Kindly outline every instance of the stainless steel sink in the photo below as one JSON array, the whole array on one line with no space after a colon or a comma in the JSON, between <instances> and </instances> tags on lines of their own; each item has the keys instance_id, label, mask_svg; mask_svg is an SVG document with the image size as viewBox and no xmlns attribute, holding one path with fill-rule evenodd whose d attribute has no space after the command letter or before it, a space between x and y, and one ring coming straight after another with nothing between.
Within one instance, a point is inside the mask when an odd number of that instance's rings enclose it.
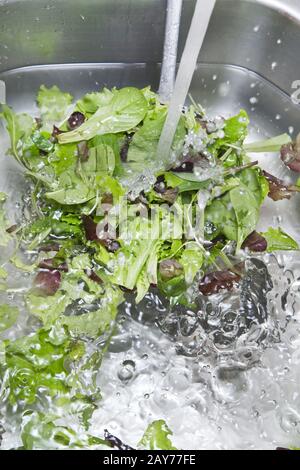
<instances>
[{"instance_id":1,"label":"stainless steel sink","mask_svg":"<svg viewBox=\"0 0 300 470\"><path fill-rule=\"evenodd\" d=\"M286 373L287 384L281 384L277 368L274 376L278 386L264 376L263 367L277 367L267 358L246 381L244 398L235 398L243 388L244 380L236 378L217 383L213 371L202 370L203 362L197 357L199 369L196 373L195 359L188 367L183 358L175 354L173 346L152 327L133 322L129 327L120 327L118 347L113 345L104 364L104 374L100 379L104 396L103 409L95 416L94 429L101 421L101 429L107 425L125 439L127 430L135 443L150 418L165 417L173 428L177 445L182 448L273 448L277 446L300 445L300 404L298 396L291 398L299 386L299 361L293 364L292 351L287 358L291 371ZM19 111L34 111L33 103L37 90L42 83L49 86L55 84L77 96L85 92L103 87L133 85L158 87L162 56L167 0L7 0L0 2L0 79L5 81L7 89L7 102ZM232 114L242 107L248 111L252 122L250 139L287 132L294 136L300 131L300 105L291 100L296 80L300 82L300 0L218 0L191 87L192 96L204 105L210 114ZM285 229L300 241L300 223L299 196L290 202L270 203L264 208L262 225L280 222ZM134 385L125 386L119 383L117 377L112 377L110 363L117 364L133 356L141 372ZM19 197L15 187L22 184L22 175L15 172L15 166L6 159L1 161L0 190L8 191L14 187L14 198ZM182 52L195 0L185 0L180 34L179 57ZM263 167L282 177L293 178L274 155L260 157ZM162 365L141 363L142 354L152 354L151 343L163 354L156 353L154 361L162 361ZM280 258L280 263L289 266L299 275L300 259L299 255L290 258ZM134 339L132 335L143 335L148 342L144 349ZM209 401L202 386L205 381L212 384ZM295 323L300 305L294 300L293 311ZM190 397L187 389L183 397L184 383L190 384ZM246 399L249 395L256 398L250 406ZM237 415L243 417L240 422L234 420ZM111 398L116 394L121 392L121 398ZM289 278L284 272L282 283ZM166 386L166 375L172 375ZM193 426L202 428L194 433ZM259 395L259 383L264 397ZM286 354L284 346L280 354ZM281 358L278 362L285 368Z\"/></svg>"}]
</instances>

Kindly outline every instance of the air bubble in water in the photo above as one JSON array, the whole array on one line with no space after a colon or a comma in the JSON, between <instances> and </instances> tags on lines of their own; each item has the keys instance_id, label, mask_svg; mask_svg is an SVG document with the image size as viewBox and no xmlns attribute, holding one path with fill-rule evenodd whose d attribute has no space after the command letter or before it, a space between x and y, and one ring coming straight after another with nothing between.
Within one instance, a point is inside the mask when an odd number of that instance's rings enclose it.
<instances>
[{"instance_id":1,"label":"air bubble in water","mask_svg":"<svg viewBox=\"0 0 300 470\"><path fill-rule=\"evenodd\" d=\"M133 378L135 371L136 365L135 367L135 362L130 360L125 360L121 365L118 372L118 377L122 382L127 383Z\"/></svg>"}]
</instances>

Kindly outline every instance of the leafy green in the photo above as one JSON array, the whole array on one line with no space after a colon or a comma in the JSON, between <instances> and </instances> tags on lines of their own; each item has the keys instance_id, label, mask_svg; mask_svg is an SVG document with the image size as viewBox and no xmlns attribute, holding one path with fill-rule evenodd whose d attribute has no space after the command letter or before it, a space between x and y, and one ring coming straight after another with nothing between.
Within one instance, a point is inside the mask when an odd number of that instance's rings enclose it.
<instances>
[{"instance_id":1,"label":"leafy green","mask_svg":"<svg viewBox=\"0 0 300 470\"><path fill-rule=\"evenodd\" d=\"M259 205L252 191L248 187L243 185L230 191L230 199L233 209L235 213L237 224L237 249L240 249L244 241L249 234L253 232L258 222L259 216Z\"/></svg>"},{"instance_id":2,"label":"leafy green","mask_svg":"<svg viewBox=\"0 0 300 470\"><path fill-rule=\"evenodd\" d=\"M120 235L120 240L127 240L126 244L124 243L122 248L113 255L111 255L108 264L103 255L103 250L99 249L96 259L106 264L111 273L110 278L111 282L131 290L135 288L138 279L150 256L152 256L159 238L159 219L155 218L154 223L150 224L148 220L138 216L123 227L123 231Z\"/></svg>"},{"instance_id":3,"label":"leafy green","mask_svg":"<svg viewBox=\"0 0 300 470\"><path fill-rule=\"evenodd\" d=\"M269 227L268 231L261 234L267 241L268 245L267 251L271 252L279 250L299 250L299 246L297 242L279 228L278 229L270 228Z\"/></svg>"},{"instance_id":4,"label":"leafy green","mask_svg":"<svg viewBox=\"0 0 300 470\"><path fill-rule=\"evenodd\" d=\"M231 143L235 143L243 140L247 137L248 133L249 117L245 110L240 110L239 114L226 120L224 129L225 135L225 140Z\"/></svg>"},{"instance_id":5,"label":"leafy green","mask_svg":"<svg viewBox=\"0 0 300 470\"><path fill-rule=\"evenodd\" d=\"M29 115L25 114L18 114L14 113L10 107L2 103L2 111L1 115L5 120L8 133L9 133L11 144L10 152L18 162L22 164L21 155L21 151L22 141L26 140L30 135L32 131L34 125L33 120Z\"/></svg>"},{"instance_id":6,"label":"leafy green","mask_svg":"<svg viewBox=\"0 0 300 470\"><path fill-rule=\"evenodd\" d=\"M29 313L39 318L43 323L46 328L50 327L61 315L63 315L68 305L72 304L72 299L65 293L58 291L55 295L47 297L30 294L27 297L26 302Z\"/></svg>"},{"instance_id":7,"label":"leafy green","mask_svg":"<svg viewBox=\"0 0 300 470\"><path fill-rule=\"evenodd\" d=\"M47 297L30 293L26 299L26 303L29 313L39 318L47 329L56 323L67 327L75 336L85 335L91 337L97 337L109 330L118 312L118 307L123 299L121 292L118 288L102 283L98 284L87 276L86 271L92 268L88 254L83 254L77 256L70 262L70 272L64 275L60 288L53 296ZM76 315L67 313L67 308L79 302L81 305L82 313Z\"/></svg>"},{"instance_id":8,"label":"leafy green","mask_svg":"<svg viewBox=\"0 0 300 470\"><path fill-rule=\"evenodd\" d=\"M221 197L215 200L206 208L205 212L206 226L210 227L209 233L207 230L206 235L209 239L213 239L220 235L224 235L228 240L237 241L238 235L238 229L236 215L232 205L230 197L230 192Z\"/></svg>"},{"instance_id":9,"label":"leafy green","mask_svg":"<svg viewBox=\"0 0 300 470\"><path fill-rule=\"evenodd\" d=\"M4 204L7 198L6 194L0 192L0 247L4 247L7 246L11 238L9 234L6 232L7 228L9 228L9 224L7 220L4 208Z\"/></svg>"},{"instance_id":10,"label":"leafy green","mask_svg":"<svg viewBox=\"0 0 300 470\"><path fill-rule=\"evenodd\" d=\"M180 258L180 262L184 268L186 282L188 285L192 283L196 275L202 267L204 259L203 258L203 252L195 242L190 242L186 247L182 253Z\"/></svg>"},{"instance_id":11,"label":"leafy green","mask_svg":"<svg viewBox=\"0 0 300 470\"><path fill-rule=\"evenodd\" d=\"M291 137L287 134L283 134L281 135L273 138L244 145L244 150L247 152L259 153L272 152L276 152L280 150L283 145L288 144L292 142Z\"/></svg>"},{"instance_id":12,"label":"leafy green","mask_svg":"<svg viewBox=\"0 0 300 470\"><path fill-rule=\"evenodd\" d=\"M173 435L172 431L169 428L164 420L158 420L151 423L148 427L139 443L139 446L151 450L177 450L173 445L169 437Z\"/></svg>"},{"instance_id":13,"label":"leafy green","mask_svg":"<svg viewBox=\"0 0 300 470\"><path fill-rule=\"evenodd\" d=\"M45 197L56 202L63 205L70 205L83 204L96 197L96 192L95 188L90 186L87 181L83 181L74 171L65 171L60 177L59 182L59 186L57 190L51 191L45 193Z\"/></svg>"},{"instance_id":14,"label":"leafy green","mask_svg":"<svg viewBox=\"0 0 300 470\"><path fill-rule=\"evenodd\" d=\"M0 279L4 279L5 280L7 278L8 274L6 270L2 267L0 265Z\"/></svg>"},{"instance_id":15,"label":"leafy green","mask_svg":"<svg viewBox=\"0 0 300 470\"><path fill-rule=\"evenodd\" d=\"M78 128L73 131L61 134L57 137L60 143L77 142L83 140L89 140L97 135L101 135L111 133L113 134L129 130L137 126L145 117L147 110L147 102L142 92L135 88L129 87L116 91L113 95L111 99L106 105L102 106L96 111L94 115Z\"/></svg>"},{"instance_id":16,"label":"leafy green","mask_svg":"<svg viewBox=\"0 0 300 470\"><path fill-rule=\"evenodd\" d=\"M49 157L48 156L48 161L53 168L55 172L56 177L58 177L66 171L72 168L74 169L76 167L78 150L77 145L72 143L70 144L61 145L55 144L53 151Z\"/></svg>"},{"instance_id":17,"label":"leafy green","mask_svg":"<svg viewBox=\"0 0 300 470\"><path fill-rule=\"evenodd\" d=\"M6 304L2 305L0 305L0 332L1 332L13 326L17 319L19 315L19 311L18 308L10 306Z\"/></svg>"},{"instance_id":18,"label":"leafy green","mask_svg":"<svg viewBox=\"0 0 300 470\"><path fill-rule=\"evenodd\" d=\"M50 152L54 149L54 145L50 140L51 135L50 134L45 132L35 131L32 136L32 140L38 149L44 152Z\"/></svg>"},{"instance_id":19,"label":"leafy green","mask_svg":"<svg viewBox=\"0 0 300 470\"><path fill-rule=\"evenodd\" d=\"M37 99L41 116L35 120L24 114L16 114L6 105L2 106L2 117L6 123L11 142L10 154L24 167L30 183L29 218L26 210L19 225L12 230L17 249L10 255L10 261L18 270L37 275L31 289L27 289L22 298L28 315L32 316L33 332L16 340L3 340L0 344L0 359L1 401L8 410L14 427L20 430L24 449L92 448L106 445L105 441L88 433L90 419L101 397L97 378L103 355L114 332L115 321L125 290L133 291L139 304L152 286L156 286L171 308L179 304L196 312L197 304L198 281L208 274L232 265L226 254L229 248L237 246L236 258L245 239L256 230L262 205L271 188L272 178L266 179L256 162L252 163L246 153L252 151L276 151L284 143L290 142L290 136L284 135L264 142L243 145L248 133L249 118L245 110L228 119L208 119L203 109L195 103L182 113L173 144L174 165L171 170L161 170L156 160L157 146L169 109L160 103L159 96L148 87L141 90L132 87L88 93L72 106L72 96L58 89L41 86ZM171 432L163 420L150 424L139 444L142 448L174 450L170 437ZM298 249L297 243L280 229L269 229L263 236L267 239L269 251ZM12 327L19 317L18 308L5 304L0 306L0 332ZM0 192L0 246L7 246L12 237L4 210L5 195ZM68 118L74 109L84 115L83 124L71 131ZM54 293L49 288L49 297L37 287L54 278L56 283ZM0 269L0 279L9 281L5 258ZM8 290L7 282L1 282L0 291ZM210 161L214 165L207 171ZM60 132L52 126L59 126Z\"/></svg>"},{"instance_id":20,"label":"leafy green","mask_svg":"<svg viewBox=\"0 0 300 470\"><path fill-rule=\"evenodd\" d=\"M227 119L224 124L224 128L222 130L225 135L221 137L217 137L216 141L211 145L209 147L212 153L216 153L217 156L219 151L222 147L227 147L231 145L235 146L240 147L243 142L248 134L249 117L245 110L241 110L237 115ZM230 156L234 156L233 162L229 166L235 166L240 164L234 153ZM228 166L228 159L227 160L224 166Z\"/></svg>"},{"instance_id":21,"label":"leafy green","mask_svg":"<svg viewBox=\"0 0 300 470\"><path fill-rule=\"evenodd\" d=\"M100 92L88 93L80 100L76 103L76 109L86 115L91 115L95 113L100 107L107 106L111 101L113 97L117 90L116 89L110 90L103 88L104 89Z\"/></svg>"},{"instance_id":22,"label":"leafy green","mask_svg":"<svg viewBox=\"0 0 300 470\"><path fill-rule=\"evenodd\" d=\"M46 414L30 410L23 416L21 436L24 450L45 449L53 450L58 449L75 449L90 448L94 446L107 446L107 444L104 440L83 432L79 433L70 427L58 425L54 423L61 417L54 414Z\"/></svg>"},{"instance_id":23,"label":"leafy green","mask_svg":"<svg viewBox=\"0 0 300 470\"><path fill-rule=\"evenodd\" d=\"M205 214L206 222L212 224L214 228L210 238L214 238L221 234L230 240L236 241L238 250L240 249L243 242L250 233L254 231L258 222L260 212L260 208L265 198L268 191L268 186L265 179L257 169L246 169L238 174L239 185L230 190L223 196L213 200L206 209Z\"/></svg>"},{"instance_id":24,"label":"leafy green","mask_svg":"<svg viewBox=\"0 0 300 470\"><path fill-rule=\"evenodd\" d=\"M67 371L65 367L65 360L71 349L71 341L64 332L60 332L59 336L52 337L51 331L39 330L37 333L17 340L13 342L6 342L5 353L5 360L7 371L4 380L4 386L8 391L8 401L13 405L20 401L29 404L35 403L40 390L46 390L49 395L54 398L67 392L69 388L66 381L67 375Z\"/></svg>"},{"instance_id":25,"label":"leafy green","mask_svg":"<svg viewBox=\"0 0 300 470\"><path fill-rule=\"evenodd\" d=\"M133 162L145 165L145 162L153 162L156 157L156 153L159 140L167 115L167 107L160 107L149 112L146 117L140 129L135 134L130 145L128 155L128 162ZM182 118L179 123L175 136L173 146L174 149L178 148L183 142L185 135L185 128L184 119Z\"/></svg>"},{"instance_id":26,"label":"leafy green","mask_svg":"<svg viewBox=\"0 0 300 470\"><path fill-rule=\"evenodd\" d=\"M67 116L69 106L72 102L73 98L69 93L62 92L56 85L48 89L45 85L42 85L39 90L37 97L37 102L41 113L41 117L45 128L52 131L52 125L59 122L64 120Z\"/></svg>"}]
</instances>

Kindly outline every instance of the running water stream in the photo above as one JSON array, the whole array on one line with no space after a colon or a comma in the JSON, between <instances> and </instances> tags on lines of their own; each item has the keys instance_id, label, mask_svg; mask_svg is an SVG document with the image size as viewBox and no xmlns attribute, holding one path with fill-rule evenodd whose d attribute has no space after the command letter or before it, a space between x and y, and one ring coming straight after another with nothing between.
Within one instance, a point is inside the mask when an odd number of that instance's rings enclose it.
<instances>
[{"instance_id":1,"label":"running water stream","mask_svg":"<svg viewBox=\"0 0 300 470\"><path fill-rule=\"evenodd\" d=\"M169 102L173 94L176 75L177 56L178 44L182 6L182 0L168 0L166 26L164 47L164 51L161 74L159 92L161 102Z\"/></svg>"},{"instance_id":2,"label":"running water stream","mask_svg":"<svg viewBox=\"0 0 300 470\"><path fill-rule=\"evenodd\" d=\"M169 107L169 111L160 139L157 153L158 159L166 163L168 162L174 137L182 111L191 83L196 66L198 57L204 40L213 11L215 6L216 0L197 0L196 6L180 64L175 84L174 90ZM165 53L170 53L170 49L165 47ZM166 64L166 57L164 61Z\"/></svg>"}]
</instances>

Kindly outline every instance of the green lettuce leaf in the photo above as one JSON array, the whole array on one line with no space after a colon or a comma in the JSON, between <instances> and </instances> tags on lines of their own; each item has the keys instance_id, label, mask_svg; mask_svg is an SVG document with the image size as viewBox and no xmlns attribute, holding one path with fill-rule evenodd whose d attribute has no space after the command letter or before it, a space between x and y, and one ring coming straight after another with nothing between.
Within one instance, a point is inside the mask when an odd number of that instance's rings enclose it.
<instances>
[{"instance_id":1,"label":"green lettuce leaf","mask_svg":"<svg viewBox=\"0 0 300 470\"><path fill-rule=\"evenodd\" d=\"M1 266L0 267L0 279L5 279L3 280L7 279L8 275L7 271Z\"/></svg>"},{"instance_id":2,"label":"green lettuce leaf","mask_svg":"<svg viewBox=\"0 0 300 470\"><path fill-rule=\"evenodd\" d=\"M84 335L91 337L97 337L104 333L110 329L118 313L118 307L123 300L123 296L120 290L116 287L108 284L95 282L87 276L86 271L91 269L92 265L88 254L82 254L75 257L69 264L69 272L64 275L62 281L60 289L52 296L47 297L30 293L26 299L26 303L29 313L39 318L47 329L56 323L68 327L68 330L77 336ZM72 314L74 309L68 310L73 304L81 307L83 313L76 315Z\"/></svg>"},{"instance_id":3,"label":"green lettuce leaf","mask_svg":"<svg viewBox=\"0 0 300 470\"><path fill-rule=\"evenodd\" d=\"M6 194L2 192L0 192L0 247L4 247L7 246L11 239L11 237L6 231L9 227L9 225L4 208L4 205L7 198Z\"/></svg>"},{"instance_id":4,"label":"green lettuce leaf","mask_svg":"<svg viewBox=\"0 0 300 470\"><path fill-rule=\"evenodd\" d=\"M299 246L297 242L279 228L278 229L270 228L269 227L268 231L261 234L267 241L268 244L267 251L270 252L281 250L293 251L294 250L299 250Z\"/></svg>"},{"instance_id":5,"label":"green lettuce leaf","mask_svg":"<svg viewBox=\"0 0 300 470\"><path fill-rule=\"evenodd\" d=\"M167 115L167 108L160 106L160 107L148 113L140 129L135 134L130 145L128 153L128 162L131 163L133 162L145 165L147 161L151 163L156 159L157 148L159 140ZM183 143L186 133L184 119L182 118L179 123L175 136L173 145L173 149L179 148L180 144Z\"/></svg>"},{"instance_id":6,"label":"green lettuce leaf","mask_svg":"<svg viewBox=\"0 0 300 470\"><path fill-rule=\"evenodd\" d=\"M14 113L10 107L4 104L1 104L2 110L1 117L5 119L6 123L7 130L9 134L11 143L11 147L9 151L14 158L21 164L24 165L24 161L22 159L22 145L26 139L30 136L34 127L34 123L32 117L26 114L18 114Z\"/></svg>"},{"instance_id":7,"label":"green lettuce leaf","mask_svg":"<svg viewBox=\"0 0 300 470\"><path fill-rule=\"evenodd\" d=\"M52 337L52 333L43 329L34 334L24 337L12 342L6 342L5 353L6 374L2 388L8 390L8 399L11 405L21 402L28 404L32 404L36 402L39 390L44 389L53 398L58 395L67 393L69 388L66 382L67 374L67 370L65 367L65 361L71 348L71 342L66 333L61 331L59 337Z\"/></svg>"},{"instance_id":8,"label":"green lettuce leaf","mask_svg":"<svg viewBox=\"0 0 300 470\"><path fill-rule=\"evenodd\" d=\"M107 447L107 443L102 439L96 437L81 431L75 430L70 427L58 425L56 422L61 416L49 413L48 414L30 410L24 414L21 427L21 437L24 450L33 450L46 449L50 450L69 449L88 449L101 446Z\"/></svg>"},{"instance_id":9,"label":"green lettuce leaf","mask_svg":"<svg viewBox=\"0 0 300 470\"><path fill-rule=\"evenodd\" d=\"M68 93L63 92L56 86L48 88L44 85L42 85L39 90L37 97L37 102L40 110L41 116L43 123L43 128L47 129L52 132L52 127L54 123L58 123L62 121L68 117L68 108L71 104L74 98Z\"/></svg>"},{"instance_id":10,"label":"green lettuce leaf","mask_svg":"<svg viewBox=\"0 0 300 470\"><path fill-rule=\"evenodd\" d=\"M149 450L177 450L173 445L169 437L173 435L172 431L169 428L164 420L158 420L151 423L148 427L138 445L143 448Z\"/></svg>"},{"instance_id":11,"label":"green lettuce leaf","mask_svg":"<svg viewBox=\"0 0 300 470\"><path fill-rule=\"evenodd\" d=\"M181 265L184 267L185 277L187 285L192 284L196 275L202 267L204 259L203 252L199 247L197 243L191 242L186 247L182 253L180 260Z\"/></svg>"},{"instance_id":12,"label":"green lettuce leaf","mask_svg":"<svg viewBox=\"0 0 300 470\"><path fill-rule=\"evenodd\" d=\"M291 136L287 134L283 134L281 135L273 138L244 145L244 150L247 152L259 153L272 152L276 152L280 151L281 147L292 142Z\"/></svg>"},{"instance_id":13,"label":"green lettuce leaf","mask_svg":"<svg viewBox=\"0 0 300 470\"><path fill-rule=\"evenodd\" d=\"M113 97L117 91L115 88L111 90L106 88L102 88L104 89L100 92L95 92L86 94L85 96L76 103L76 109L87 116L95 114L97 110L101 107L107 106L111 101Z\"/></svg>"},{"instance_id":14,"label":"green lettuce leaf","mask_svg":"<svg viewBox=\"0 0 300 470\"><path fill-rule=\"evenodd\" d=\"M10 306L6 304L2 305L0 305L0 332L1 332L13 326L16 321L17 320L19 315L19 311L18 308Z\"/></svg>"}]
</instances>

